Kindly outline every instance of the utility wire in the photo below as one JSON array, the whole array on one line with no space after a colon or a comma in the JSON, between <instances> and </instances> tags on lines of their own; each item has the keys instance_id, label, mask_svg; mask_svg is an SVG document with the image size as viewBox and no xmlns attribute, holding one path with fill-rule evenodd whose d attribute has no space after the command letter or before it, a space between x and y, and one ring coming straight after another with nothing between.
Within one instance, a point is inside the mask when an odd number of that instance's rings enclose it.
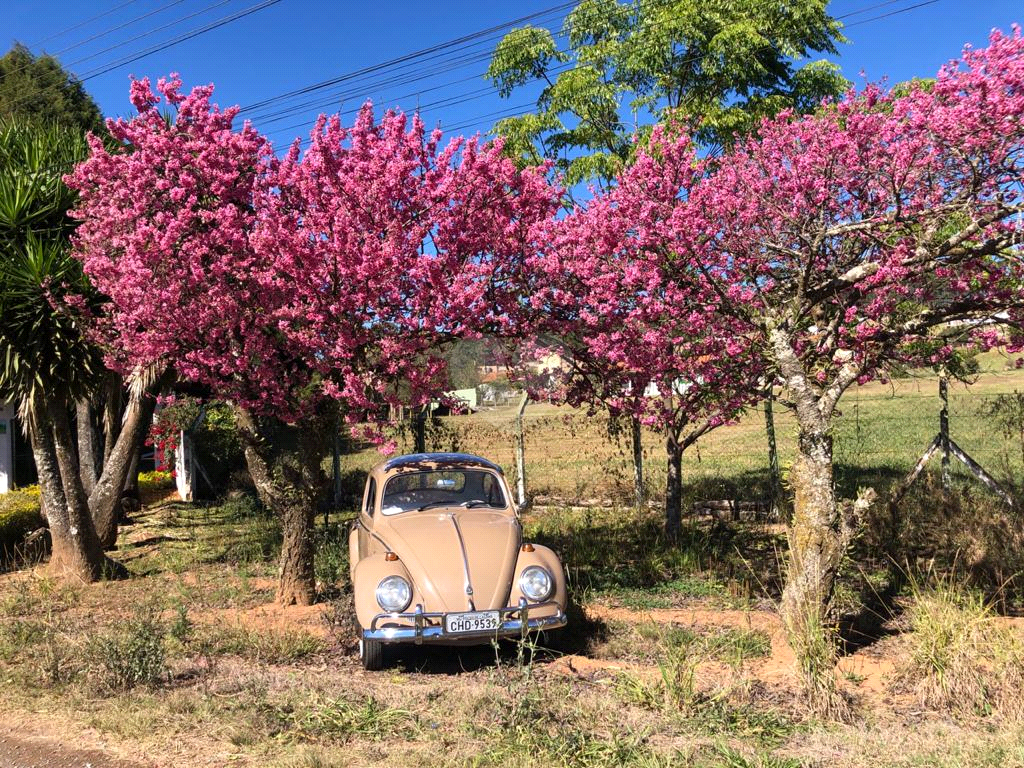
<instances>
[{"instance_id":1,"label":"utility wire","mask_svg":"<svg viewBox=\"0 0 1024 768\"><path fill-rule=\"evenodd\" d=\"M242 112L254 110L267 104L319 90L350 80L367 73L389 68L407 61L421 58L425 55L461 45L483 36L568 8L576 4L577 0L571 1L497 25L422 49L373 65L258 101L243 107Z\"/></svg>"},{"instance_id":2,"label":"utility wire","mask_svg":"<svg viewBox=\"0 0 1024 768\"><path fill-rule=\"evenodd\" d=\"M140 21L163 12L186 1L184 0L173 0L173 1L159 7L120 24L91 36L57 51L52 55L56 56L78 48L88 43L107 36L111 34L134 24Z\"/></svg>"},{"instance_id":3,"label":"utility wire","mask_svg":"<svg viewBox=\"0 0 1024 768\"><path fill-rule=\"evenodd\" d=\"M128 46L132 43L168 29L188 20L206 13L228 3L233 0L218 0L218 1L148 31L139 34L127 40L116 43L106 48L70 62L68 66L72 66L98 57L106 53ZM185 0L176 0L176 4Z\"/></svg>"},{"instance_id":4,"label":"utility wire","mask_svg":"<svg viewBox=\"0 0 1024 768\"><path fill-rule=\"evenodd\" d=\"M83 82L109 72L126 64L132 63L155 53L162 51L186 41L256 13L281 2L281 0L262 0L264 1L216 20L163 43L158 44L94 71L81 78Z\"/></svg>"},{"instance_id":5,"label":"utility wire","mask_svg":"<svg viewBox=\"0 0 1024 768\"><path fill-rule=\"evenodd\" d=\"M264 1L231 14L220 18L200 27L193 29L174 38L129 55L123 58L97 68L78 78L77 82L82 83L176 45L241 19L277 4L283 0L262 0ZM32 98L35 94L29 94L18 99L13 100L9 106L14 107ZM50 86L50 88L59 87L59 83Z\"/></svg>"},{"instance_id":6,"label":"utility wire","mask_svg":"<svg viewBox=\"0 0 1024 768\"><path fill-rule=\"evenodd\" d=\"M281 118L297 115L309 109L329 106L337 102L363 94L368 95L376 90L431 78L448 71L464 67L476 62L486 60L494 54L492 49L476 57L472 56L459 60L450 58L442 69L435 69L428 73L421 73L422 63L416 57L431 59L451 57L454 52L445 50L446 42L426 50L430 53L425 58L422 51L409 54L391 61L403 61L402 68L418 67L416 76L400 80L389 78L374 83L361 86L357 91L336 87L323 97L305 101L266 112L267 106L281 99L295 98L290 94L308 93L323 89L328 82L349 81L347 84L365 79L366 72L394 69L394 65L390 62L343 75L290 92L281 96L268 98L249 107L252 112L248 117L262 126L279 122ZM836 16L837 21L880 8L890 6L907 0L886 0ZM533 21L540 15L546 16L563 9L563 5L533 14ZM928 0L928 2L897 10L881 17L893 15L938 1ZM504 29L513 24L518 24L517 20L490 29ZM683 60L682 64L696 60L699 56ZM481 45L486 39L473 43L472 48ZM566 54L566 50L560 48L559 53ZM397 77L396 71L392 77Z\"/></svg>"},{"instance_id":7,"label":"utility wire","mask_svg":"<svg viewBox=\"0 0 1024 768\"><path fill-rule=\"evenodd\" d=\"M185 0L174 0L154 10L141 15L121 24L94 35L75 44L66 47L48 55L55 57L120 30L136 22L159 13L170 8L185 2ZM30 65L25 65L20 68L8 74L14 74L28 69ZM70 66L92 57L86 57L86 59L81 59L70 62L67 66ZM107 49L99 53L105 52L111 49ZM130 0L131 3L137 0Z\"/></svg>"},{"instance_id":8,"label":"utility wire","mask_svg":"<svg viewBox=\"0 0 1024 768\"><path fill-rule=\"evenodd\" d=\"M860 20L845 26L845 28L849 28L886 18L927 6L937 3L940 0L925 0L924 2L920 2L913 5L886 13Z\"/></svg>"},{"instance_id":9,"label":"utility wire","mask_svg":"<svg viewBox=\"0 0 1024 768\"><path fill-rule=\"evenodd\" d=\"M88 18L71 26L58 31L50 35L43 39L31 44L30 48L41 46L43 44L89 24L137 2L139 0L127 0L105 11Z\"/></svg>"},{"instance_id":10,"label":"utility wire","mask_svg":"<svg viewBox=\"0 0 1024 768\"><path fill-rule=\"evenodd\" d=\"M189 38L218 27L249 14L253 13L281 1L279 0L265 0L265 2L258 4L233 15L217 21L207 26L191 32L176 39L163 44L156 49L161 50ZM447 131L461 130L462 128L478 124L484 120L494 116L504 117L511 116L506 113L513 113L519 110L535 106L535 102L517 106L518 107L502 109L500 112L476 117L472 122L467 122L454 126L447 127ZM938 0L927 0L906 7L897 9L891 12L866 19L856 22L858 24L866 23L878 20L883 18L887 18L938 2ZM835 18L842 19L857 15L879 7L889 5L901 0L888 0L888 2L879 3L852 11ZM123 61L114 63L101 70L89 73L86 78L82 78L82 81L95 77L128 62ZM430 89L424 89L419 92L425 92L425 90L437 90L459 82L464 82L471 79L475 79L475 77L470 77L455 81L452 83L445 83L435 86ZM144 57L157 50L150 49L139 54L131 60ZM499 25L490 29L499 29L519 22L519 20L514 20L503 25ZM408 54L391 61L407 61L413 54ZM257 104L271 103L279 97L272 97ZM431 52L438 49L446 44L439 44L439 46L434 46L429 49L422 49ZM554 8L563 8L574 4L576 0L572 2ZM447 100L454 102L457 97L454 96ZM308 139L299 143L304 145L308 143ZM529 18L536 18L538 14L532 14ZM376 69L376 67L364 68L366 70ZM347 76L343 76L339 79L343 80ZM549 14L553 9L548 9ZM571 64L564 67L570 68ZM288 129L281 129L279 132ZM554 69L550 71L554 74ZM295 92L289 92L289 95ZM770 49L769 45L766 49Z\"/></svg>"}]
</instances>

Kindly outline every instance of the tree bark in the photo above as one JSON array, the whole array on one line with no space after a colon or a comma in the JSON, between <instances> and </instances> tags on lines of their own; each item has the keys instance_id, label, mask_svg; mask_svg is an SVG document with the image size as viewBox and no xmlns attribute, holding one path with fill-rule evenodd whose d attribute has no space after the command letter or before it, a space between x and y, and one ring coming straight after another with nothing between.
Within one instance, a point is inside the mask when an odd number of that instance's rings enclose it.
<instances>
[{"instance_id":1,"label":"tree bark","mask_svg":"<svg viewBox=\"0 0 1024 768\"><path fill-rule=\"evenodd\" d=\"M103 417L104 443L103 457L104 461L111 456L120 433L124 415L124 380L120 375L113 372L109 372L104 388Z\"/></svg>"},{"instance_id":2,"label":"tree bark","mask_svg":"<svg viewBox=\"0 0 1024 768\"><path fill-rule=\"evenodd\" d=\"M666 521L665 526L666 536L671 540L676 540L681 532L682 502L682 465L683 447L675 435L669 435L666 440L666 448L668 461L667 470L666 499Z\"/></svg>"},{"instance_id":3,"label":"tree bark","mask_svg":"<svg viewBox=\"0 0 1024 768\"><path fill-rule=\"evenodd\" d=\"M109 561L104 556L89 513L87 498L81 484L67 410L63 405L51 402L43 406L39 404L32 433L33 452L36 460L42 493L47 510L52 542L52 552L49 569L61 579L89 582L100 579Z\"/></svg>"},{"instance_id":4,"label":"tree bark","mask_svg":"<svg viewBox=\"0 0 1024 768\"><path fill-rule=\"evenodd\" d=\"M787 532L789 551L786 582L780 604L780 616L797 660L801 681L810 706L818 716L843 719L847 711L846 703L838 693L835 678L836 648L833 623L830 612L836 576L852 535L852 523L840 513L834 488L832 422L835 404L846 387L857 378L853 367L842 371L830 387L820 391L815 389L788 337L779 331L771 333L771 350L793 400L799 429L798 454L790 472L790 481L794 494L792 515Z\"/></svg>"},{"instance_id":5,"label":"tree bark","mask_svg":"<svg viewBox=\"0 0 1024 768\"><path fill-rule=\"evenodd\" d=\"M76 403L76 418L79 468L82 485L86 494L91 494L98 478L102 460L100 453L100 443L94 419L94 413L93 404L88 400L81 400Z\"/></svg>"},{"instance_id":6,"label":"tree bark","mask_svg":"<svg viewBox=\"0 0 1024 768\"><path fill-rule=\"evenodd\" d=\"M286 504L280 511L283 533L283 537L279 568L279 577L277 599L282 605L310 605L315 602L316 594L314 559L315 505L298 499L295 503Z\"/></svg>"},{"instance_id":7,"label":"tree bark","mask_svg":"<svg viewBox=\"0 0 1024 768\"><path fill-rule=\"evenodd\" d=\"M115 548L118 531L118 523L121 513L121 499L134 459L140 451L151 423L156 404L156 397L173 375L169 370L156 377L144 391L131 394L117 439L105 460L102 473L88 499L88 504L100 542L105 549Z\"/></svg>"},{"instance_id":8,"label":"tree bark","mask_svg":"<svg viewBox=\"0 0 1024 768\"><path fill-rule=\"evenodd\" d=\"M278 516L282 524L283 539L279 565L277 600L283 605L311 605L316 599L316 590L314 569L315 511L327 488L326 479L321 467L321 461L326 454L332 419L311 415L294 424L287 424L275 419L258 419L243 409L237 409L236 415L244 445L247 464L261 502Z\"/></svg>"}]
</instances>

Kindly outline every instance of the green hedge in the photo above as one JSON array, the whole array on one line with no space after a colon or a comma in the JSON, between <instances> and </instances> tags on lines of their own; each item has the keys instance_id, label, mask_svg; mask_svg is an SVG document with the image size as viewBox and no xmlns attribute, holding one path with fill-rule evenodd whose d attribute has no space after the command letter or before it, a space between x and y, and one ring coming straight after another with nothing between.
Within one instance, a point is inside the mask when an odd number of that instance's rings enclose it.
<instances>
[{"instance_id":1,"label":"green hedge","mask_svg":"<svg viewBox=\"0 0 1024 768\"><path fill-rule=\"evenodd\" d=\"M14 549L23 539L26 534L42 526L40 510L40 498L38 486L30 486L0 495L0 560L13 554Z\"/></svg>"}]
</instances>

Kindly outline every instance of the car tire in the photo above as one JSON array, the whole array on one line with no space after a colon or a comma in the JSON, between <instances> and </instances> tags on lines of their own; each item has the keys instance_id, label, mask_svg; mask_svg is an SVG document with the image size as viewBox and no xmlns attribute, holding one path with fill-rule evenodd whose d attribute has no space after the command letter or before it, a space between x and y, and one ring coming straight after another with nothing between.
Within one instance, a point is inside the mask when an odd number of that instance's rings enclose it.
<instances>
[{"instance_id":1,"label":"car tire","mask_svg":"<svg viewBox=\"0 0 1024 768\"><path fill-rule=\"evenodd\" d=\"M370 671L378 671L383 669L386 663L385 652L385 646L380 640L366 639L359 640L359 647L360 659L365 670Z\"/></svg>"}]
</instances>

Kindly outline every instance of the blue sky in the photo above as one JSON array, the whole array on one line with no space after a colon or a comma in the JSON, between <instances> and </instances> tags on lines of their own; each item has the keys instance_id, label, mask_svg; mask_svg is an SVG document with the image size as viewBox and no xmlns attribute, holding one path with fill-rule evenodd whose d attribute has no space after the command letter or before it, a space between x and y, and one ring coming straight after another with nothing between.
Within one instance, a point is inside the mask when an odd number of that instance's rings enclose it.
<instances>
[{"instance_id":1,"label":"blue sky","mask_svg":"<svg viewBox=\"0 0 1024 768\"><path fill-rule=\"evenodd\" d=\"M107 115L129 115L128 74L156 76L179 71L187 85L214 82L219 103L246 105L518 18L556 7L557 0L525 0L515 3L483 3L464 0L435 4L404 2L350 3L327 0L281 0L277 4L135 62L88 79L85 85ZM261 0L4 0L4 47L18 40L37 52L51 52L80 77L130 55L258 4ZM893 82L916 76L931 76L944 61L956 56L965 42L982 45L993 26L1008 30L1012 22L1024 20L1024 8L1018 0L940 0L884 18L873 18L925 0L833 0L829 10L837 17L846 16L848 42L836 58L846 76L860 84L862 71L873 81L887 76ZM354 80L325 94L315 94L249 113L279 147L297 135L304 135L318 111L352 110L369 97L380 106L422 107L427 121L458 132L487 131L499 114L530 101L525 93L501 101L481 77L496 37L477 42L460 51L460 61L439 58L398 69L399 84L394 73ZM564 10L542 15L535 23L558 29ZM112 9L112 13L55 38L52 34ZM144 14L151 14L116 31L108 31ZM126 41L160 27L167 28L131 42ZM273 114L285 107L296 107L291 114Z\"/></svg>"}]
</instances>

